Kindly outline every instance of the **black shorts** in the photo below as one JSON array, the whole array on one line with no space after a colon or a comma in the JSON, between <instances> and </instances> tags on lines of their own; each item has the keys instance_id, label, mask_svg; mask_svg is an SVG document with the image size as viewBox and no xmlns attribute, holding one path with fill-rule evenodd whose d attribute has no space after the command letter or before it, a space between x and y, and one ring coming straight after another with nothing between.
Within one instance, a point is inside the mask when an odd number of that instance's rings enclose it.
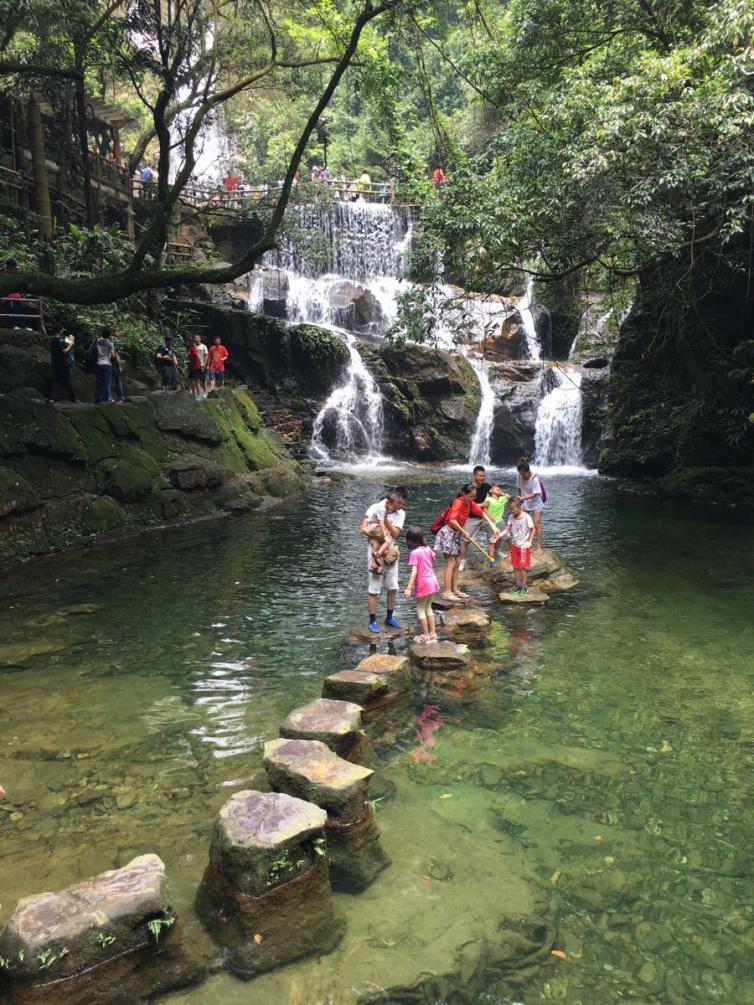
<instances>
[{"instance_id":1,"label":"black shorts","mask_svg":"<svg viewBox=\"0 0 754 1005\"><path fill-rule=\"evenodd\" d=\"M163 366L161 369L161 373L162 385L166 387L175 386L179 385L179 377L177 368L172 365L168 366Z\"/></svg>"},{"instance_id":2,"label":"black shorts","mask_svg":"<svg viewBox=\"0 0 754 1005\"><path fill-rule=\"evenodd\" d=\"M200 368L189 368L188 373L189 379L196 381L203 381L205 374L204 370Z\"/></svg>"}]
</instances>

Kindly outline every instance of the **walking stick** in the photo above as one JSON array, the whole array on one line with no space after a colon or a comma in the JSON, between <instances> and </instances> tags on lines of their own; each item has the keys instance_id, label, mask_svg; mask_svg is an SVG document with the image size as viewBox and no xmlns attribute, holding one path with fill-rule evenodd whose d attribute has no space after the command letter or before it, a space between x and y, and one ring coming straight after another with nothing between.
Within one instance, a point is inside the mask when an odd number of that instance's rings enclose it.
<instances>
[{"instance_id":1,"label":"walking stick","mask_svg":"<svg viewBox=\"0 0 754 1005\"><path fill-rule=\"evenodd\" d=\"M472 535L467 535L466 540L475 547L479 551L483 554L485 558L490 564L490 566L495 566L496 563L494 558L491 559L488 554L474 539Z\"/></svg>"}]
</instances>

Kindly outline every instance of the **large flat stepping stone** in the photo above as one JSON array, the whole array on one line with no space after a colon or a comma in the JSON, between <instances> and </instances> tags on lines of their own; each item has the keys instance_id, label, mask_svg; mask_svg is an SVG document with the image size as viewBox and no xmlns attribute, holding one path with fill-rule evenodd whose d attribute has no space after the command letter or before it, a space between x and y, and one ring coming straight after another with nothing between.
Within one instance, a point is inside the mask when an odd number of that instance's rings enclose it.
<instances>
[{"instance_id":1,"label":"large flat stepping stone","mask_svg":"<svg viewBox=\"0 0 754 1005\"><path fill-rule=\"evenodd\" d=\"M345 821L353 820L362 814L368 794L369 781L373 774L373 770L349 762L340 757L320 741L279 739L266 742L264 746L263 761L271 787L295 797L305 798L325 810L330 817Z\"/></svg>"},{"instance_id":2,"label":"large flat stepping stone","mask_svg":"<svg viewBox=\"0 0 754 1005\"><path fill-rule=\"evenodd\" d=\"M196 910L215 941L224 948L229 967L245 978L283 965L303 956L331 951L343 935L344 923L333 907L328 863L324 853L324 831L327 815L322 808L284 793L265 793L247 790L235 794L222 809L213 831L209 863L197 895ZM288 743L303 743L312 741L274 741Z\"/></svg>"},{"instance_id":3,"label":"large flat stepping stone","mask_svg":"<svg viewBox=\"0 0 754 1005\"><path fill-rule=\"evenodd\" d=\"M519 605L540 606L546 604L550 598L548 594L536 589L529 589L526 594L521 593L501 592L498 599L504 604Z\"/></svg>"},{"instance_id":4,"label":"large flat stepping stone","mask_svg":"<svg viewBox=\"0 0 754 1005\"><path fill-rule=\"evenodd\" d=\"M472 607L461 608L454 607L443 614L443 625L444 633L454 642L479 642L484 640L489 632L491 625L490 616L480 608Z\"/></svg>"},{"instance_id":5,"label":"large flat stepping stone","mask_svg":"<svg viewBox=\"0 0 754 1005\"><path fill-rule=\"evenodd\" d=\"M471 661L471 657L468 645L447 641L427 644L412 643L409 649L410 658L419 667L426 670L456 670L468 667Z\"/></svg>"},{"instance_id":6,"label":"large flat stepping stone","mask_svg":"<svg viewBox=\"0 0 754 1005\"><path fill-rule=\"evenodd\" d=\"M385 699L394 698L410 691L410 663L407 657L377 653L365 658L352 670L341 671L326 678L323 688L323 696L351 701L360 705L366 710L385 704Z\"/></svg>"},{"instance_id":7,"label":"large flat stepping stone","mask_svg":"<svg viewBox=\"0 0 754 1005\"><path fill-rule=\"evenodd\" d=\"M318 740L345 759L360 740L362 723L362 706L349 701L320 698L304 706L293 710L282 724L279 731L281 737L292 739Z\"/></svg>"},{"instance_id":8,"label":"large flat stepping stone","mask_svg":"<svg viewBox=\"0 0 754 1005\"><path fill-rule=\"evenodd\" d=\"M410 630L407 626L400 629L392 629L381 623L379 632L375 633L369 630L368 626L364 625L355 625L350 627L346 635L346 643L354 645L365 644L374 645L393 641L401 636L408 635Z\"/></svg>"},{"instance_id":9,"label":"large flat stepping stone","mask_svg":"<svg viewBox=\"0 0 754 1005\"><path fill-rule=\"evenodd\" d=\"M565 561L550 549L544 549L540 552L533 550L531 566L527 571L529 583L535 582L535 586L542 591L556 591L572 589L578 585L578 581ZM494 582L502 584L507 583L513 584L515 580L513 567L508 556L498 560L496 568L492 571L491 576Z\"/></svg>"},{"instance_id":10,"label":"large flat stepping stone","mask_svg":"<svg viewBox=\"0 0 754 1005\"><path fill-rule=\"evenodd\" d=\"M295 863L304 858L313 839L323 837L327 813L315 804L281 792L265 793L245 789L233 795L222 808L213 829L210 851L210 863L236 891L246 894L261 895L284 879L290 879L296 870L281 869L279 863L286 858Z\"/></svg>"},{"instance_id":11,"label":"large flat stepping stone","mask_svg":"<svg viewBox=\"0 0 754 1005\"><path fill-rule=\"evenodd\" d=\"M122 868L105 872L58 892L44 893L21 899L0 936L0 956L9 963L4 973L19 981L48 982L72 977L155 941L147 925L151 919L164 919L163 934L170 928L174 919L169 910L164 863L157 855L148 854L136 858Z\"/></svg>"}]
</instances>

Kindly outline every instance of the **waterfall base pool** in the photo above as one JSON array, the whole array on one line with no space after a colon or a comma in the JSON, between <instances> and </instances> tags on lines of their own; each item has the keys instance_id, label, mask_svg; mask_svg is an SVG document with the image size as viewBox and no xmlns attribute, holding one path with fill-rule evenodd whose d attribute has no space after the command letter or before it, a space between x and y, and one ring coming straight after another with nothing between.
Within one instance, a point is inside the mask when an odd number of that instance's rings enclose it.
<instances>
[{"instance_id":1,"label":"waterfall base pool","mask_svg":"<svg viewBox=\"0 0 754 1005\"><path fill-rule=\"evenodd\" d=\"M474 586L493 616L492 645L481 653L482 673L448 680L417 676L411 712L383 753L385 783L376 816L393 863L365 893L336 896L349 927L332 955L304 961L244 984L225 972L167 999L175 1005L317 1005L365 1002L607 1005L627 1001L665 1005L746 1005L754 1000L754 861L752 857L754 729L754 528L729 514L626 494L602 479L550 476L544 541L573 565L582 585L539 609L505 611ZM364 654L343 647L345 629L365 616L364 544L355 531L365 506L380 496L385 483L365 477L317 487L305 499L268 513L138 537L129 543L70 553L11 570L2 587L0 661L3 687L0 780L9 795L0 805L0 922L6 921L18 897L63 886L153 850L166 860L173 902L189 933L200 939L192 902L206 862L211 823L229 794L259 779L261 747L292 707L318 697L324 675L353 664ZM407 521L427 527L457 487L447 472L402 471L413 494ZM391 997L380 994L386 972L404 988ZM458 953L453 925L466 926L470 944ZM515 945L519 963L506 968L505 952ZM399 616L411 618L411 605L401 600Z\"/></svg>"}]
</instances>

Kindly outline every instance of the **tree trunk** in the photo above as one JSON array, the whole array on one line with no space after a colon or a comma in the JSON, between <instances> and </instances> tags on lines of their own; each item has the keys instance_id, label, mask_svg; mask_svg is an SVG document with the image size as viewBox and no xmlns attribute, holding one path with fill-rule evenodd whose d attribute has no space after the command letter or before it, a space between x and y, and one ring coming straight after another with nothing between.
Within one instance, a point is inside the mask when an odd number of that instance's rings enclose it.
<instances>
[{"instance_id":1,"label":"tree trunk","mask_svg":"<svg viewBox=\"0 0 754 1005\"><path fill-rule=\"evenodd\" d=\"M52 236L53 224L46 157L44 131L42 121L40 107L34 95L29 98L28 107L29 134L33 173L35 210L40 219L40 230L43 237L49 240Z\"/></svg>"},{"instance_id":2,"label":"tree trunk","mask_svg":"<svg viewBox=\"0 0 754 1005\"><path fill-rule=\"evenodd\" d=\"M79 74L75 82L75 93L77 120L77 127L82 165L82 178L87 228L92 229L96 221L95 209L92 189L91 168L89 159L85 88L83 76L83 55L77 46L75 56L75 67Z\"/></svg>"}]
</instances>

